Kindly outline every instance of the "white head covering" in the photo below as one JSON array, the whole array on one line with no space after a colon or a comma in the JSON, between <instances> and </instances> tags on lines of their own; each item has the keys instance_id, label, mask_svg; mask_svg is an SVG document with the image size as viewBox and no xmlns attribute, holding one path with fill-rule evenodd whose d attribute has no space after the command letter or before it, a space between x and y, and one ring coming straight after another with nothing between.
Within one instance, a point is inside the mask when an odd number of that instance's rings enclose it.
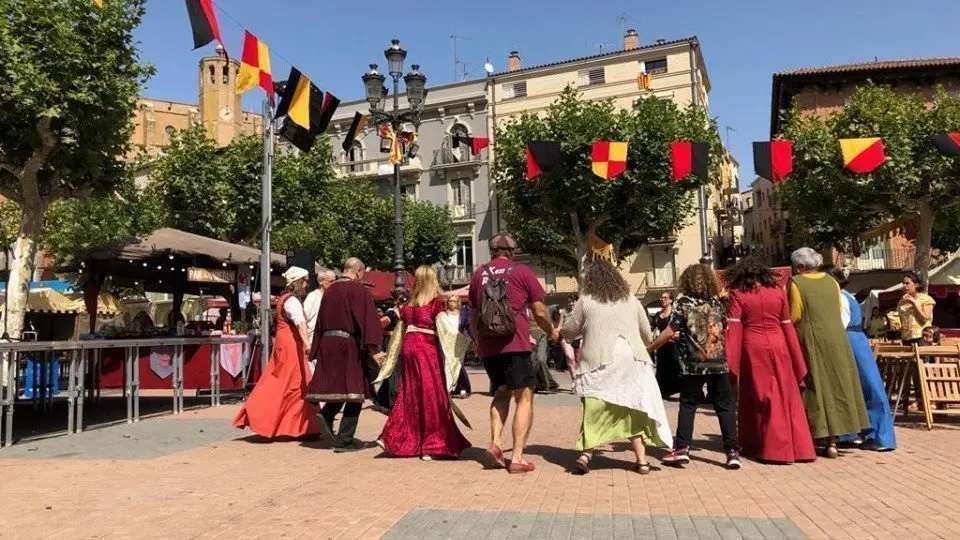
<instances>
[{"instance_id":1,"label":"white head covering","mask_svg":"<svg viewBox=\"0 0 960 540\"><path fill-rule=\"evenodd\" d=\"M286 280L286 284L289 285L294 282L301 279L307 278L309 274L308 271L300 267L295 266L291 266L284 272L283 276Z\"/></svg>"}]
</instances>

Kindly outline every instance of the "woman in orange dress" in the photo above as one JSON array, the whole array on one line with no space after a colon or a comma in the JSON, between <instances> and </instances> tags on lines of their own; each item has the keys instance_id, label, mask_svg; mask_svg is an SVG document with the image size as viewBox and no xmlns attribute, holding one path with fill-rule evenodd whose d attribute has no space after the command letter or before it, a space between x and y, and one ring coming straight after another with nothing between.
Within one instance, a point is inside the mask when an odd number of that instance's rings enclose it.
<instances>
[{"instance_id":1,"label":"woman in orange dress","mask_svg":"<svg viewBox=\"0 0 960 540\"><path fill-rule=\"evenodd\" d=\"M305 296L308 271L298 267L290 267L284 274L287 283L285 291L278 300L276 322L276 336L270 360L252 392L234 420L234 426L240 428L250 427L252 431L265 438L272 439L279 437L306 437L320 434L322 428L316 417L318 408L304 400L310 367L307 361L306 319L300 298Z\"/></svg>"}]
</instances>

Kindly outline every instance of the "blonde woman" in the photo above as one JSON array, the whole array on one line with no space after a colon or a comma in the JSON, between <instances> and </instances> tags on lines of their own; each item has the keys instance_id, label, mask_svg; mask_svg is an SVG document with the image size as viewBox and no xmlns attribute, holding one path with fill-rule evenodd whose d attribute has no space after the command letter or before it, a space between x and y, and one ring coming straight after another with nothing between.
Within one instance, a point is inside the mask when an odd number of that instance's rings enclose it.
<instances>
[{"instance_id":1,"label":"blonde woman","mask_svg":"<svg viewBox=\"0 0 960 540\"><path fill-rule=\"evenodd\" d=\"M454 293L445 298L444 303L445 308L436 318L437 331L443 353L447 388L451 392L462 397L466 397L471 393L470 383L463 363L469 344L469 338L459 332L462 302L459 296Z\"/></svg>"},{"instance_id":2,"label":"blonde woman","mask_svg":"<svg viewBox=\"0 0 960 540\"><path fill-rule=\"evenodd\" d=\"M455 424L449 401L436 326L437 316L444 311L444 303L440 296L437 274L433 267L424 265L416 270L414 288L409 303L400 307L400 315L405 327L399 358L402 373L396 401L377 442L385 452L398 457L418 456L425 460L436 458L455 458L470 445Z\"/></svg>"}]
</instances>

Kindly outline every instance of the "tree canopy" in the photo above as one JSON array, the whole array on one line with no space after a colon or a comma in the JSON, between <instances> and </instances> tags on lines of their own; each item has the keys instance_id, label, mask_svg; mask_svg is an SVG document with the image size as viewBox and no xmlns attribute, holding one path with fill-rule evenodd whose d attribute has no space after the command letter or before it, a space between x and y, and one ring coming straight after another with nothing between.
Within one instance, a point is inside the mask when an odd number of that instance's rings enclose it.
<instances>
[{"instance_id":1,"label":"tree canopy","mask_svg":"<svg viewBox=\"0 0 960 540\"><path fill-rule=\"evenodd\" d=\"M711 150L711 178L719 182L719 161L721 146L715 124L700 106L679 107L672 101L651 96L638 99L630 110L617 109L611 101L586 101L569 86L542 115L525 114L497 128L497 156L495 174L500 202L508 225L525 252L541 258L559 270L579 275L588 252L588 237L591 232L613 245L617 257L623 259L635 253L651 239L667 237L684 225L694 207L693 191L704 182L692 175L675 184L671 177L670 142L684 140L709 143ZM591 172L591 143L600 140L629 142L627 171L608 182ZM537 140L557 141L561 147L560 166L556 172L528 181L525 176L525 150L527 142Z\"/></svg>"},{"instance_id":2,"label":"tree canopy","mask_svg":"<svg viewBox=\"0 0 960 540\"><path fill-rule=\"evenodd\" d=\"M885 86L865 86L856 90L841 110L824 118L792 111L782 136L794 142L794 172L777 187L797 230L811 241L824 247L833 246L856 251L859 234L889 220L903 218L916 220L918 227L915 268L925 274L929 269L932 234L939 215L960 203L960 160L942 156L930 140L931 135L957 131L960 126L960 99L938 90L930 106L921 94L896 92ZM871 174L859 175L845 170L839 148L839 138L883 137L887 161ZM948 232L955 224L941 220L941 231Z\"/></svg>"}]
</instances>

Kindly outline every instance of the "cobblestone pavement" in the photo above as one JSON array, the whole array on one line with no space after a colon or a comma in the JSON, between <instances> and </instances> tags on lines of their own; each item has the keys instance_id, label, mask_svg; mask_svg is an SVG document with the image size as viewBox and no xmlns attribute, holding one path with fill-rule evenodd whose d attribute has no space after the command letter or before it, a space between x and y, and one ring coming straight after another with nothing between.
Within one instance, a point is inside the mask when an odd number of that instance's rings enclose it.
<instances>
[{"instance_id":1,"label":"cobblestone pavement","mask_svg":"<svg viewBox=\"0 0 960 540\"><path fill-rule=\"evenodd\" d=\"M144 419L140 424L91 429L80 435L27 441L0 451L0 538L345 538L791 538L960 538L955 502L960 498L960 463L951 457L960 443L960 426L946 425L930 431L909 422L898 425L899 450L891 453L845 452L840 459L792 466L772 466L746 461L741 471L725 471L715 416L703 410L698 417L694 462L682 470L656 465L662 452L653 453L655 470L644 478L630 471L632 459L626 444L616 444L593 461L594 470L583 478L566 472L578 453L571 448L579 429L578 401L568 393L539 397L529 453L538 470L522 477L483 468L480 458L487 441L487 397L479 394L459 403L477 429L465 433L478 448L468 450L458 462L384 458L376 448L353 454L334 454L321 443L266 443L228 426L238 406L191 410L182 415ZM359 435L371 441L378 434L385 417L367 409L361 416ZM482 373L472 374L475 389L488 386ZM675 419L676 405L670 402L667 414Z\"/></svg>"}]
</instances>

